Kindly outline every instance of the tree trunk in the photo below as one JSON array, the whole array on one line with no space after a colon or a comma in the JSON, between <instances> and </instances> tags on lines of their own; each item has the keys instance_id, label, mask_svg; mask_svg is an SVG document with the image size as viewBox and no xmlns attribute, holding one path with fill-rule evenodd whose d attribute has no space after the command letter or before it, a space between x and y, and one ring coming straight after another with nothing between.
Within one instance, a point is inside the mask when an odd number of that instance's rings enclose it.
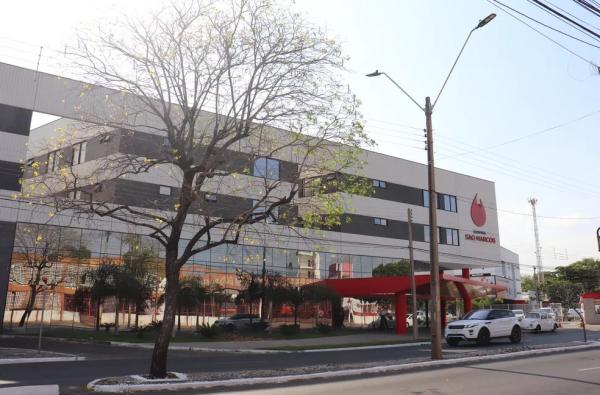
<instances>
[{"instance_id":1,"label":"tree trunk","mask_svg":"<svg viewBox=\"0 0 600 395\"><path fill-rule=\"evenodd\" d=\"M128 315L127 328L130 329L131 327L131 304L132 303L128 302Z\"/></svg>"},{"instance_id":2,"label":"tree trunk","mask_svg":"<svg viewBox=\"0 0 600 395\"><path fill-rule=\"evenodd\" d=\"M101 307L101 302L99 301L97 301L96 308L96 317L95 330L98 331L99 331L100 323L100 317L101 311L100 313Z\"/></svg>"},{"instance_id":3,"label":"tree trunk","mask_svg":"<svg viewBox=\"0 0 600 395\"><path fill-rule=\"evenodd\" d=\"M150 372L151 377L160 378L166 377L167 373L167 363L168 349L171 339L175 320L175 316L177 308L177 295L179 288L179 272L178 268L174 267L174 263L167 261L167 277L163 320L156 339L151 361Z\"/></svg>"},{"instance_id":4,"label":"tree trunk","mask_svg":"<svg viewBox=\"0 0 600 395\"><path fill-rule=\"evenodd\" d=\"M196 308L196 331L199 331L200 327L199 320L199 306L197 303Z\"/></svg>"},{"instance_id":5,"label":"tree trunk","mask_svg":"<svg viewBox=\"0 0 600 395\"><path fill-rule=\"evenodd\" d=\"M298 324L298 310L299 306L295 305L294 306L294 325L297 326Z\"/></svg>"},{"instance_id":6,"label":"tree trunk","mask_svg":"<svg viewBox=\"0 0 600 395\"><path fill-rule=\"evenodd\" d=\"M142 309L139 304L136 304L135 313L135 320L134 327L135 325L135 330L138 330L139 328L139 313Z\"/></svg>"},{"instance_id":7,"label":"tree trunk","mask_svg":"<svg viewBox=\"0 0 600 395\"><path fill-rule=\"evenodd\" d=\"M36 290L37 286L33 285L29 287L31 288L30 293L29 299L24 312L21 318L18 326L23 327L25 323L28 319L33 309L33 308L37 294Z\"/></svg>"},{"instance_id":8,"label":"tree trunk","mask_svg":"<svg viewBox=\"0 0 600 395\"><path fill-rule=\"evenodd\" d=\"M118 333L119 331L119 310L120 302L119 298L116 298L115 305L115 333Z\"/></svg>"},{"instance_id":9,"label":"tree trunk","mask_svg":"<svg viewBox=\"0 0 600 395\"><path fill-rule=\"evenodd\" d=\"M178 318L177 331L178 333L181 332L181 306L178 306Z\"/></svg>"}]
</instances>

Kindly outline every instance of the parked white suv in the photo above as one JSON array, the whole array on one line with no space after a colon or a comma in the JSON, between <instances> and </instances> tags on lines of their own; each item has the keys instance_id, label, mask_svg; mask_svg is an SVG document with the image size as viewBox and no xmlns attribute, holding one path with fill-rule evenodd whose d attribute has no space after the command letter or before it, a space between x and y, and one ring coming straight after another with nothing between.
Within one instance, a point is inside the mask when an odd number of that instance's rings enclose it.
<instances>
[{"instance_id":1,"label":"parked white suv","mask_svg":"<svg viewBox=\"0 0 600 395\"><path fill-rule=\"evenodd\" d=\"M461 341L476 341L478 345L487 345L491 339L507 337L513 343L519 343L521 340L521 328L518 319L512 311L506 310L485 309L483 310L474 310L465 315L461 320L450 323L446 328L445 334L446 342L451 346L455 346Z\"/></svg>"}]
</instances>

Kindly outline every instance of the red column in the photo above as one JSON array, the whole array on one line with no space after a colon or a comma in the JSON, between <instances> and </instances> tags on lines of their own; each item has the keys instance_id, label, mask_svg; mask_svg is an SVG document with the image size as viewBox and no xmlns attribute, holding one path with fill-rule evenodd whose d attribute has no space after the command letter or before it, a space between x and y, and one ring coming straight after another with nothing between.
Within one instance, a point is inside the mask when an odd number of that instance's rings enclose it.
<instances>
[{"instance_id":1,"label":"red column","mask_svg":"<svg viewBox=\"0 0 600 395\"><path fill-rule=\"evenodd\" d=\"M469 279L470 277L470 269L468 268L463 268L462 271L462 277L466 279Z\"/></svg>"},{"instance_id":2,"label":"red column","mask_svg":"<svg viewBox=\"0 0 600 395\"><path fill-rule=\"evenodd\" d=\"M465 286L461 283L456 283L456 285L460 293L462 300L463 298L464 310L464 315L472 310L472 299Z\"/></svg>"},{"instance_id":3,"label":"red column","mask_svg":"<svg viewBox=\"0 0 600 395\"><path fill-rule=\"evenodd\" d=\"M406 323L407 305L407 301L406 294L400 293L395 294L395 307L396 325L395 329L397 334L405 334L408 332Z\"/></svg>"},{"instance_id":4,"label":"red column","mask_svg":"<svg viewBox=\"0 0 600 395\"><path fill-rule=\"evenodd\" d=\"M442 299L440 302L440 308L441 320L441 324L442 330L446 327L447 323L446 310L446 301Z\"/></svg>"}]
</instances>

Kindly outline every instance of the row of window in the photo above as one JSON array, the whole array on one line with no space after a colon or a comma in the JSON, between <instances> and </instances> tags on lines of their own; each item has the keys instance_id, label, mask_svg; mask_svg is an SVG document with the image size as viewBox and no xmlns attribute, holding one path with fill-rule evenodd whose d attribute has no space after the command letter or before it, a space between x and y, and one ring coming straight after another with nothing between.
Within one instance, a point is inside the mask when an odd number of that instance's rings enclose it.
<instances>
[{"instance_id":1,"label":"row of window","mask_svg":"<svg viewBox=\"0 0 600 395\"><path fill-rule=\"evenodd\" d=\"M440 244L458 246L460 245L459 230L457 229L442 227L438 227L438 243ZM429 225L424 225L424 242L430 242L430 229Z\"/></svg>"},{"instance_id":2,"label":"row of window","mask_svg":"<svg viewBox=\"0 0 600 395\"><path fill-rule=\"evenodd\" d=\"M453 195L437 193L436 195L437 199L437 209L453 212L457 212L457 198ZM423 207L430 207L430 196L428 190L423 190Z\"/></svg>"},{"instance_id":3,"label":"row of window","mask_svg":"<svg viewBox=\"0 0 600 395\"><path fill-rule=\"evenodd\" d=\"M438 239L439 244L451 245L458 246L460 245L459 237L459 233L458 229L448 228L442 227L438 227L439 234ZM387 226L388 220L384 218L373 217L373 222L375 225L382 226ZM430 239L430 234L429 236L430 229L429 225L424 225L424 241L429 243Z\"/></svg>"},{"instance_id":4,"label":"row of window","mask_svg":"<svg viewBox=\"0 0 600 395\"><path fill-rule=\"evenodd\" d=\"M85 159L87 147L87 142L85 141L76 144L72 146L72 151L70 163L72 165L77 165L85 162ZM47 156L47 172L51 172L59 169L64 154L63 150L54 150L56 151L49 152ZM31 164L34 163L32 159Z\"/></svg>"}]
</instances>

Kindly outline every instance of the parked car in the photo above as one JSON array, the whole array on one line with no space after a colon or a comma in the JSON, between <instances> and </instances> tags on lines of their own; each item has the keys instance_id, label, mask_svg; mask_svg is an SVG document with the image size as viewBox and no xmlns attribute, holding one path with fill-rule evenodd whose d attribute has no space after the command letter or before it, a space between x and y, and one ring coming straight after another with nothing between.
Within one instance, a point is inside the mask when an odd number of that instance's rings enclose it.
<instances>
[{"instance_id":1,"label":"parked car","mask_svg":"<svg viewBox=\"0 0 600 395\"><path fill-rule=\"evenodd\" d=\"M426 315L424 311L418 310L417 313L417 320L419 324L424 323L426 320Z\"/></svg>"},{"instance_id":2,"label":"parked car","mask_svg":"<svg viewBox=\"0 0 600 395\"><path fill-rule=\"evenodd\" d=\"M236 314L232 316L215 321L214 325L218 327L230 330L239 329L251 325L251 323L255 323L260 321L260 316L252 314Z\"/></svg>"},{"instance_id":3,"label":"parked car","mask_svg":"<svg viewBox=\"0 0 600 395\"><path fill-rule=\"evenodd\" d=\"M476 341L478 345L488 345L491 339L507 337L513 343L519 343L521 340L521 328L518 320L513 312L509 310L482 309L480 310L474 310L465 315L461 320L453 322L447 325L445 332L445 338L447 343L451 346L455 346L461 341Z\"/></svg>"},{"instance_id":4,"label":"parked car","mask_svg":"<svg viewBox=\"0 0 600 395\"><path fill-rule=\"evenodd\" d=\"M523 330L532 331L538 333L545 331L550 331L554 332L558 327L556 321L546 312L536 311L526 313L525 318L521 322L521 326Z\"/></svg>"},{"instance_id":5,"label":"parked car","mask_svg":"<svg viewBox=\"0 0 600 395\"><path fill-rule=\"evenodd\" d=\"M576 320L580 320L583 315L583 313L581 309L575 309L571 308L567 310L566 317L568 321ZM578 313L579 311L579 315ZM581 313L581 317L580 315Z\"/></svg>"},{"instance_id":6,"label":"parked car","mask_svg":"<svg viewBox=\"0 0 600 395\"><path fill-rule=\"evenodd\" d=\"M413 314L406 314L406 322L407 326L412 327L413 325Z\"/></svg>"},{"instance_id":7,"label":"parked car","mask_svg":"<svg viewBox=\"0 0 600 395\"><path fill-rule=\"evenodd\" d=\"M544 307L546 308L541 308L540 307L539 312L543 312L549 314L552 318L552 319L556 320L556 314L553 309L549 307Z\"/></svg>"},{"instance_id":8,"label":"parked car","mask_svg":"<svg viewBox=\"0 0 600 395\"><path fill-rule=\"evenodd\" d=\"M523 310L519 309L513 309L512 311L520 322L523 318L525 318L525 314Z\"/></svg>"}]
</instances>

